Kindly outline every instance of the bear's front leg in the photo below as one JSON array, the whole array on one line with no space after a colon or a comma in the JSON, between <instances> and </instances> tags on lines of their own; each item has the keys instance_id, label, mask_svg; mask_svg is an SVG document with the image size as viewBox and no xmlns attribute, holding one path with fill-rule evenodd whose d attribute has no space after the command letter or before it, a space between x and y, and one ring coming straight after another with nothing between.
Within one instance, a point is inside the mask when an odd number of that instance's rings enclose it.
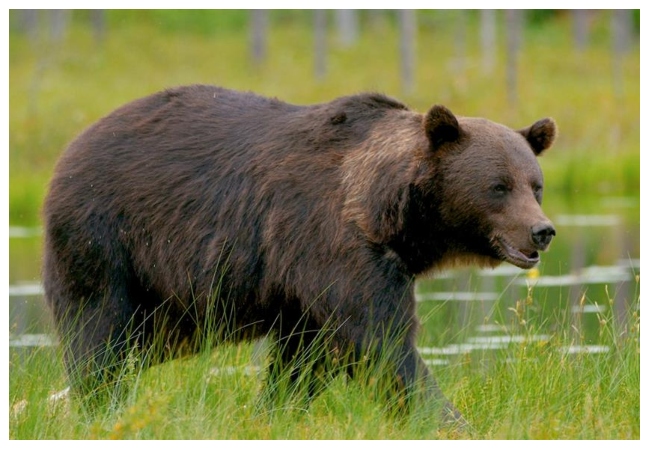
<instances>
[{"instance_id":1,"label":"bear's front leg","mask_svg":"<svg viewBox=\"0 0 650 450\"><path fill-rule=\"evenodd\" d=\"M331 333L324 329L307 314L287 307L276 319L274 328L275 334L271 341L270 362L265 382L257 408L259 412L266 412L277 408L284 409L286 402L291 401L300 408L308 408L312 400L323 391L340 370L333 365L330 352L332 337Z\"/></svg>"},{"instance_id":2,"label":"bear's front leg","mask_svg":"<svg viewBox=\"0 0 650 450\"><path fill-rule=\"evenodd\" d=\"M419 408L432 406L440 410L440 425L462 428L467 428L468 424L462 415L450 401L446 397L441 390L431 372L417 351L414 345L409 345L404 346L401 352L396 355L396 358L399 362L396 372L396 378L400 384L404 384L404 390L408 398L412 400L409 402Z\"/></svg>"},{"instance_id":3,"label":"bear's front leg","mask_svg":"<svg viewBox=\"0 0 650 450\"><path fill-rule=\"evenodd\" d=\"M466 427L467 423L461 414L448 400L440 389L431 372L417 351L415 341L418 324L415 313L416 305L412 278L388 267L381 270L381 277L369 277L372 282L357 284L357 291L353 297L344 302L339 302L335 310L339 326L336 333L338 346L352 349L352 364L348 366L348 372L351 377L378 387L377 392L378 396L388 397L390 407L414 413L426 412L433 420L445 426Z\"/></svg>"}]
</instances>

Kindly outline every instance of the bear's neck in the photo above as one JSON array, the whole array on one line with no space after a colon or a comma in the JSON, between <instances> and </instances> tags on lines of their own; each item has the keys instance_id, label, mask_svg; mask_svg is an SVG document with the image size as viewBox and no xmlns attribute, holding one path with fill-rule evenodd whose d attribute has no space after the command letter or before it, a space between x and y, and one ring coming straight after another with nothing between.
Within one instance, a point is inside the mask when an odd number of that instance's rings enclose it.
<instances>
[{"instance_id":1,"label":"bear's neck","mask_svg":"<svg viewBox=\"0 0 650 450\"><path fill-rule=\"evenodd\" d=\"M445 238L445 232L442 221L437 212L437 199L432 196L423 196L416 188L410 187L408 207L404 217L404 223L402 229L391 241L388 246L399 255L411 274L416 275L424 273L441 264L452 250Z\"/></svg>"}]
</instances>

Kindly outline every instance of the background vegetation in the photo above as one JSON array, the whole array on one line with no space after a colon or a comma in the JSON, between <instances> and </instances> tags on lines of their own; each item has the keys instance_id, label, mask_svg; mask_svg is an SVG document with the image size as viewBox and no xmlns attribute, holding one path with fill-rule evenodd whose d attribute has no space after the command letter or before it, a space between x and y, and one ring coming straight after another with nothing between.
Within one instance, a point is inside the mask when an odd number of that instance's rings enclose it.
<instances>
[{"instance_id":1,"label":"background vegetation","mask_svg":"<svg viewBox=\"0 0 650 450\"><path fill-rule=\"evenodd\" d=\"M90 11L73 11L64 29L55 28L42 13L33 32L24 32L19 10L10 13L10 140L10 223L34 225L39 222L39 208L56 160L65 147L84 128L123 103L167 87L193 83L207 83L256 92L297 103L324 102L341 95L373 89L399 98L423 113L434 103L443 103L459 115L482 116L520 128L544 116L554 116L562 132L555 148L542 161L550 189L577 200L593 192L612 194L639 194L640 97L639 14L630 12L632 35L627 44L615 49L611 11L596 11L588 17L587 44L579 47L574 38L572 15L568 12L529 12L525 16L514 64L517 71L514 101L507 78L506 26L503 11L497 14L493 69L483 67L478 11L418 11L416 26L413 89L404 93L400 72L399 30L396 13L360 14L358 38L345 46L332 24L333 12L329 13L325 74L317 78L314 73L314 44L312 11L272 11L267 20L263 58L252 58L250 12L244 11L106 11L102 27L93 28Z\"/></svg>"},{"instance_id":2,"label":"background vegetation","mask_svg":"<svg viewBox=\"0 0 650 450\"><path fill-rule=\"evenodd\" d=\"M55 21L51 12L39 11L30 25L21 11L10 12L9 73L9 224L39 226L41 203L56 161L68 142L93 122L128 101L171 86L200 82L253 91L303 105L360 91L375 90L397 97L421 112L440 102L459 115L481 116L519 128L547 115L556 118L561 134L554 148L540 160L547 180L545 203L551 206L593 203L598 210L600 196L640 198L640 100L639 11L628 12L627 38L617 37L613 11L593 11L587 15L586 44L576 35L576 17L569 11L527 11L519 25L521 32L513 54L507 48L512 31L505 11L497 11L493 68L485 66L479 11L417 11L412 86L403 83L402 16L394 11L360 13L356 37L349 43L335 24L336 13L328 10L324 71L318 70L315 50L314 11L271 11L267 18L261 54L253 49L252 13L247 11L106 11L99 21L93 11L75 11ZM465 433L432 430L426 417L392 420L366 387L339 379L306 412L291 405L281 411L256 416L252 411L261 378L250 366L252 360L263 365L252 345L230 346L133 374L135 389L126 405L93 418L85 417L74 402L49 400L50 396L66 386L59 352L51 347L10 351L9 432L12 439L164 438L175 439L294 438L351 439L483 438L488 439L638 439L640 435L640 385L639 298L637 292L623 321L606 314L598 314L598 335L587 343L611 348L607 353L572 352L573 344L581 344L568 317L543 318L532 297L516 304L506 316L489 318L522 341L503 350L459 355L448 365L433 368L442 387L475 428ZM441 316L434 303L421 308L423 323L436 326ZM548 320L555 322L552 335L543 326ZM15 242L14 248L40 244ZM515 82L509 69L516 68ZM448 333L466 333L453 328Z\"/></svg>"}]
</instances>

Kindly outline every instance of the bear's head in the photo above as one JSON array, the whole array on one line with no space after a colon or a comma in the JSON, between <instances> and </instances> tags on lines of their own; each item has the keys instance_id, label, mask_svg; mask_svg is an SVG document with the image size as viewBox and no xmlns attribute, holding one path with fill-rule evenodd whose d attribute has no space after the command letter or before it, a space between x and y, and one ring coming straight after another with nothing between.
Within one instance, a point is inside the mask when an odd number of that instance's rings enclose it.
<instances>
[{"instance_id":1,"label":"bear's head","mask_svg":"<svg viewBox=\"0 0 650 450\"><path fill-rule=\"evenodd\" d=\"M543 177L536 158L552 145L557 133L555 122L549 118L539 120L529 127L517 131L481 118L456 117L446 107L436 105L424 116L423 125L429 144L428 155L435 172L432 183L437 205L436 229L445 239L446 254L440 264L476 262L481 265L494 266L502 262L508 262L521 268L531 268L540 260L539 252L547 249L555 232L552 224L542 211Z\"/></svg>"}]
</instances>

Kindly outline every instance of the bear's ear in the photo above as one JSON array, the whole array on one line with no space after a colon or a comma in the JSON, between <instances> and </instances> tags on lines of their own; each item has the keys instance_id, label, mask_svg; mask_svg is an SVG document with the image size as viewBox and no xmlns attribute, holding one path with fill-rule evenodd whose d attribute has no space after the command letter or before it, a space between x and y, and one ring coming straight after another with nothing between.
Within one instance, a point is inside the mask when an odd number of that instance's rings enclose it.
<instances>
[{"instance_id":1,"label":"bear's ear","mask_svg":"<svg viewBox=\"0 0 650 450\"><path fill-rule=\"evenodd\" d=\"M549 148L553 143L557 134L557 127L555 121L551 118L546 118L538 121L529 127L519 130L519 133L523 135L529 143L534 151L535 155L540 155L545 150Z\"/></svg>"},{"instance_id":2,"label":"bear's ear","mask_svg":"<svg viewBox=\"0 0 650 450\"><path fill-rule=\"evenodd\" d=\"M458 141L460 134L460 127L457 119L451 111L442 105L434 105L425 116L423 120L424 128L433 150L438 149L442 144Z\"/></svg>"}]
</instances>

